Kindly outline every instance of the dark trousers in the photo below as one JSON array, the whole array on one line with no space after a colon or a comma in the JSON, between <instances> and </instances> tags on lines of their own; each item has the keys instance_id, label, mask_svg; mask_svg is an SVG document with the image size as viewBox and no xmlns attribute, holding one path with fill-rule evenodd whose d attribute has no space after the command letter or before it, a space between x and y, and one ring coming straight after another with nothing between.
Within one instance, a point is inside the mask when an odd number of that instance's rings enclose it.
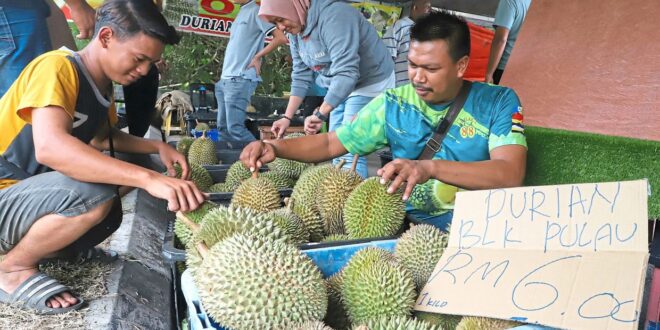
<instances>
[{"instance_id":1,"label":"dark trousers","mask_svg":"<svg viewBox=\"0 0 660 330\"><path fill-rule=\"evenodd\" d=\"M503 70L497 68L493 74L493 81L495 85L496 83L498 86L503 73Z\"/></svg>"},{"instance_id":2,"label":"dark trousers","mask_svg":"<svg viewBox=\"0 0 660 330\"><path fill-rule=\"evenodd\" d=\"M159 73L155 65L152 66L148 74L131 84L123 87L127 121L129 132L132 135L141 137L145 135L152 121L155 111L155 106L157 98L159 79Z\"/></svg>"}]
</instances>

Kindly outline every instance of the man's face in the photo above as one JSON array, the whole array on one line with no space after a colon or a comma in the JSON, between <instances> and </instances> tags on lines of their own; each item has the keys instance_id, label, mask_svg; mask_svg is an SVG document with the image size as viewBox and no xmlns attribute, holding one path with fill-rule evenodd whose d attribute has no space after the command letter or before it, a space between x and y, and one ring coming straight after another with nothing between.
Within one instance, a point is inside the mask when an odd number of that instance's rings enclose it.
<instances>
[{"instance_id":1,"label":"man's face","mask_svg":"<svg viewBox=\"0 0 660 330\"><path fill-rule=\"evenodd\" d=\"M116 82L122 85L129 85L148 73L150 69L151 64L159 60L164 49L164 44L160 41L143 33L139 33L123 40L119 39L111 33L107 40L105 49L106 53L104 59L103 70L107 77ZM104 38L103 33L99 37Z\"/></svg>"},{"instance_id":2,"label":"man's face","mask_svg":"<svg viewBox=\"0 0 660 330\"><path fill-rule=\"evenodd\" d=\"M443 103L449 101L454 98L460 84L467 65L468 60L467 55L455 63L450 56L448 45L445 40L438 40L422 42L411 40L408 56L408 76L417 93L425 102L433 104Z\"/></svg>"},{"instance_id":3,"label":"man's face","mask_svg":"<svg viewBox=\"0 0 660 330\"><path fill-rule=\"evenodd\" d=\"M411 13L411 17L414 21L415 20L425 15L430 13L432 6L431 7L431 2L428 0L419 0L415 2L414 3Z\"/></svg>"}]
</instances>

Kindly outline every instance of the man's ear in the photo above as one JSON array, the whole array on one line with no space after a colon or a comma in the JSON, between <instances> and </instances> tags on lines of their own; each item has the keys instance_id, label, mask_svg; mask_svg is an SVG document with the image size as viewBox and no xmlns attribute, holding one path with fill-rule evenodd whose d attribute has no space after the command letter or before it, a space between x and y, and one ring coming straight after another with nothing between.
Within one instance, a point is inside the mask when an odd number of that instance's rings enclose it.
<instances>
[{"instance_id":1,"label":"man's ear","mask_svg":"<svg viewBox=\"0 0 660 330\"><path fill-rule=\"evenodd\" d=\"M467 69L469 62L469 56L465 55L467 56L463 56L457 63L458 68L457 77L462 79Z\"/></svg>"},{"instance_id":2,"label":"man's ear","mask_svg":"<svg viewBox=\"0 0 660 330\"><path fill-rule=\"evenodd\" d=\"M99 31L98 36L97 36L103 48L107 48L114 34L114 31L109 27L103 26Z\"/></svg>"}]
</instances>

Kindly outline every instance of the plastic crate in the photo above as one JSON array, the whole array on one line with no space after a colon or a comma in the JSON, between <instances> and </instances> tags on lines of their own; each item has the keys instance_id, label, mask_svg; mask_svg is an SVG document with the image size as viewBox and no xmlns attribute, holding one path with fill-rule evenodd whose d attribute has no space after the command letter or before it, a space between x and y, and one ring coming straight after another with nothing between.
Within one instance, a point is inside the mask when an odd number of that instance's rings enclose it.
<instances>
[{"instance_id":1,"label":"plastic crate","mask_svg":"<svg viewBox=\"0 0 660 330\"><path fill-rule=\"evenodd\" d=\"M364 243L321 248L304 251L319 268L325 277L330 276L345 266L352 256L358 251L370 246L380 247L389 251L393 251L396 244L396 239L391 239ZM224 330L208 316L204 309L198 293L189 271L185 270L181 277L181 286L188 308L189 322L191 330L215 329Z\"/></svg>"}]
</instances>

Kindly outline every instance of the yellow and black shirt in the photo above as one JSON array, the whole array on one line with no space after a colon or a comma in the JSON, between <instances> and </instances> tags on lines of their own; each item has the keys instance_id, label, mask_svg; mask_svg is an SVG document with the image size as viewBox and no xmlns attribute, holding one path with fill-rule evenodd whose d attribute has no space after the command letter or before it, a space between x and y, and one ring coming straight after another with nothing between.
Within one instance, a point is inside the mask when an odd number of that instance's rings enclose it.
<instances>
[{"instance_id":1,"label":"yellow and black shirt","mask_svg":"<svg viewBox=\"0 0 660 330\"><path fill-rule=\"evenodd\" d=\"M77 54L69 50L63 49L45 53L28 64L0 101L0 163L0 190L16 182L15 180L46 172L50 169L36 161L31 122L31 109L50 106L59 108L67 113L72 119L72 135L88 144L99 130L110 121L113 126L117 120L112 99L105 98L100 92Z\"/></svg>"}]
</instances>

